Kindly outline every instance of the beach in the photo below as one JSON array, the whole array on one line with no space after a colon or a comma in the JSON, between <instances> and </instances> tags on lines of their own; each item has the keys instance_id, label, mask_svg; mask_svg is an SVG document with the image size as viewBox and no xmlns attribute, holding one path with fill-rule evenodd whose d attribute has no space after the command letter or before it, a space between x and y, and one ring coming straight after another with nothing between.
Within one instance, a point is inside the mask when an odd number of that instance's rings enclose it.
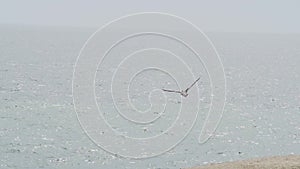
<instances>
[{"instance_id":1,"label":"beach","mask_svg":"<svg viewBox=\"0 0 300 169\"><path fill-rule=\"evenodd\" d=\"M287 156L282 156L268 157L255 159L245 160L233 162L229 162L217 164L212 164L204 166L189 168L192 169L235 169L233 168L240 169L299 169L300 167L300 155L291 155Z\"/></svg>"}]
</instances>

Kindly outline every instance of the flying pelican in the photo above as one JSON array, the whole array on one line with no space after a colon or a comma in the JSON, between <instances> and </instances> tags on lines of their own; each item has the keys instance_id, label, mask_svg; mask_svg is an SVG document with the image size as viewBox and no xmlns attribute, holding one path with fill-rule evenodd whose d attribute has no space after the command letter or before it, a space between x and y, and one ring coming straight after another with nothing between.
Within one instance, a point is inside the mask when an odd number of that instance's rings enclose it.
<instances>
[{"instance_id":1,"label":"flying pelican","mask_svg":"<svg viewBox=\"0 0 300 169\"><path fill-rule=\"evenodd\" d=\"M175 91L177 90L162 89L163 91L168 92L178 93L185 97L189 96L188 95L188 91L199 81L201 77L200 77L194 81L187 89L179 91L180 90Z\"/></svg>"}]
</instances>

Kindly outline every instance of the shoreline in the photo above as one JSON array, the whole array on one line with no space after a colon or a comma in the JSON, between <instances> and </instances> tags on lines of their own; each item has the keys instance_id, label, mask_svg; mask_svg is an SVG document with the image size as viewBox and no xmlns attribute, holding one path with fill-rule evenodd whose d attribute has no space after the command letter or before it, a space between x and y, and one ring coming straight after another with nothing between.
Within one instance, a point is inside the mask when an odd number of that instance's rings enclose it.
<instances>
[{"instance_id":1,"label":"shoreline","mask_svg":"<svg viewBox=\"0 0 300 169\"><path fill-rule=\"evenodd\" d=\"M203 166L188 168L186 169L300 169L300 155L289 155L287 156L278 156L266 157L251 159L238 161L230 162L218 163L214 163Z\"/></svg>"}]
</instances>

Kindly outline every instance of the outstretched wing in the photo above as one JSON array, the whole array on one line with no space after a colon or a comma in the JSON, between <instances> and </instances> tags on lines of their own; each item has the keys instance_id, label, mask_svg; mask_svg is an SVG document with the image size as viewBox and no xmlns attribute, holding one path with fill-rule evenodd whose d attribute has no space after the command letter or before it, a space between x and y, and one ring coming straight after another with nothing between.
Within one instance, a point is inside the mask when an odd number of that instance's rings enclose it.
<instances>
[{"instance_id":1,"label":"outstretched wing","mask_svg":"<svg viewBox=\"0 0 300 169\"><path fill-rule=\"evenodd\" d=\"M173 90L165 89L161 89L166 92L181 93L180 91Z\"/></svg>"},{"instance_id":2,"label":"outstretched wing","mask_svg":"<svg viewBox=\"0 0 300 169\"><path fill-rule=\"evenodd\" d=\"M201 77L197 78L199 79L195 79L197 80L193 82L185 91L186 92L187 92L199 81Z\"/></svg>"}]
</instances>

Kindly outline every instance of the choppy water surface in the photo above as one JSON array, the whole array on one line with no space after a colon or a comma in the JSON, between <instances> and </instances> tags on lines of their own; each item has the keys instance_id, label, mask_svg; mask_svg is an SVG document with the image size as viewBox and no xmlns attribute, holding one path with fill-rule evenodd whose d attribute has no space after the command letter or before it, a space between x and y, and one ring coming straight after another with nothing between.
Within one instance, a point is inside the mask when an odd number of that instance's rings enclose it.
<instances>
[{"instance_id":1,"label":"choppy water surface","mask_svg":"<svg viewBox=\"0 0 300 169\"><path fill-rule=\"evenodd\" d=\"M192 131L184 141L175 148L161 156L142 160L136 160L121 158L104 151L93 143L84 133L79 124L73 107L71 87L73 68L76 58L81 47L93 30L45 28L22 28L4 26L0 28L0 159L0 168L129 168L180 168L206 164L212 162L229 161L264 156L294 154L300 154L300 62L300 35L284 34L252 34L230 33L208 33L220 54L224 65L227 82L227 100L223 118L214 136L207 143L199 145L197 141L205 116L201 115ZM109 120L114 123L112 115ZM160 126L155 126L158 132ZM173 115L166 118L173 119ZM162 128L167 127L162 123ZM141 131L140 135L145 135Z\"/></svg>"}]
</instances>

